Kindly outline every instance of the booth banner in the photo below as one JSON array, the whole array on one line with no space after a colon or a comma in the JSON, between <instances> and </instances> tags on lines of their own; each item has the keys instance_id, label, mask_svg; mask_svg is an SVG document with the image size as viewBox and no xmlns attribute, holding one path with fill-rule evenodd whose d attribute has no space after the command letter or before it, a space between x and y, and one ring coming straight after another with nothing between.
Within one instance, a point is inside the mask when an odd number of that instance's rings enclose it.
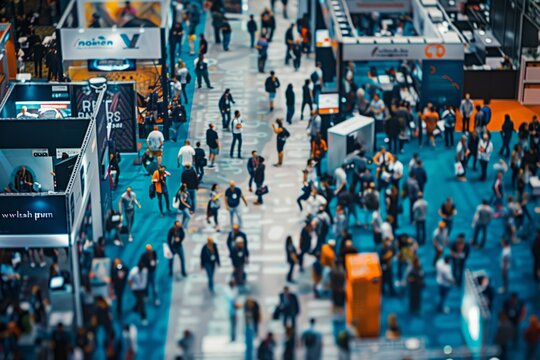
<instances>
[{"instance_id":1,"label":"booth banner","mask_svg":"<svg viewBox=\"0 0 540 360\"><path fill-rule=\"evenodd\" d=\"M105 114L107 122L110 126L110 137L114 142L116 151L123 152L137 152L136 128L136 124L135 89L133 83L108 84L105 96ZM87 117L93 113L97 94L87 85L74 85L72 97L73 114L78 117Z\"/></svg>"},{"instance_id":2,"label":"booth banner","mask_svg":"<svg viewBox=\"0 0 540 360\"><path fill-rule=\"evenodd\" d=\"M459 106L462 97L464 72L463 67L465 62L461 61L432 61L424 60L422 63L422 75L423 73L421 92L421 105L422 109L429 102L441 106L446 105Z\"/></svg>"},{"instance_id":3,"label":"booth banner","mask_svg":"<svg viewBox=\"0 0 540 360\"><path fill-rule=\"evenodd\" d=\"M343 44L343 61L350 61L390 60L438 60L464 60L464 48L463 44Z\"/></svg>"},{"instance_id":4,"label":"booth banner","mask_svg":"<svg viewBox=\"0 0 540 360\"><path fill-rule=\"evenodd\" d=\"M347 4L349 9L351 13L363 13L375 11L379 13L409 12L411 8L411 0L347 0Z\"/></svg>"},{"instance_id":5,"label":"booth banner","mask_svg":"<svg viewBox=\"0 0 540 360\"><path fill-rule=\"evenodd\" d=\"M31 195L11 196L0 196L0 235L25 235L32 234L39 235L62 234L67 234L66 202L64 195Z\"/></svg>"},{"instance_id":6,"label":"booth banner","mask_svg":"<svg viewBox=\"0 0 540 360\"><path fill-rule=\"evenodd\" d=\"M130 1L127 7L126 2L114 0L115 1L90 1L78 1L78 6L83 7L84 14L84 18L86 22L86 27L98 27L109 28L115 25L119 27L130 27L151 26L160 27L162 20L162 1Z\"/></svg>"},{"instance_id":7,"label":"booth banner","mask_svg":"<svg viewBox=\"0 0 540 360\"><path fill-rule=\"evenodd\" d=\"M60 40L63 60L111 59L161 59L161 32L160 28L137 28L97 29L92 28L90 29L60 29Z\"/></svg>"}]
</instances>

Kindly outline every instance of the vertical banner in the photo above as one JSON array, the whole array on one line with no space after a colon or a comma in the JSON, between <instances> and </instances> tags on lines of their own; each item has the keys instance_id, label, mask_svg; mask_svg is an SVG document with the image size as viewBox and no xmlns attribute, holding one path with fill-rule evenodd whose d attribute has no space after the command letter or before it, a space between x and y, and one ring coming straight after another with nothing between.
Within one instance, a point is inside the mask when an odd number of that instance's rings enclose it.
<instances>
[{"instance_id":1,"label":"vertical banner","mask_svg":"<svg viewBox=\"0 0 540 360\"><path fill-rule=\"evenodd\" d=\"M422 60L422 83L420 104L422 108L429 102L439 106L450 105L455 106L459 106L462 95L464 71L463 70L464 62L457 60Z\"/></svg>"},{"instance_id":2,"label":"vertical banner","mask_svg":"<svg viewBox=\"0 0 540 360\"><path fill-rule=\"evenodd\" d=\"M110 127L110 139L114 141L116 151L123 152L137 152L137 140L136 136L137 122L135 102L135 89L133 83L112 83L107 85L107 91L105 95L105 114L107 123ZM97 95L88 85L74 85L72 99L72 112L75 117L87 116L93 112Z\"/></svg>"}]
</instances>

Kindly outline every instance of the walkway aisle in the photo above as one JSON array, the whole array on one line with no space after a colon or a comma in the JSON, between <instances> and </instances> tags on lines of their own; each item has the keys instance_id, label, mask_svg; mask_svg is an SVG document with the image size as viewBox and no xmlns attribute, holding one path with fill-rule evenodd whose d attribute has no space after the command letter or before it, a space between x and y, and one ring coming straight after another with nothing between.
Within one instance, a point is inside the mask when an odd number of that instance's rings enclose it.
<instances>
[{"instance_id":1,"label":"walkway aisle","mask_svg":"<svg viewBox=\"0 0 540 360\"><path fill-rule=\"evenodd\" d=\"M210 91L204 87L195 93L189 134L193 142L203 138L210 121L216 124L221 138L222 148L216 169L206 169L205 184L198 194L198 212L189 225L192 232L186 240L185 246L189 277L173 282L166 350L167 358L171 359L179 353L177 342L186 328L196 335L197 351L209 357L223 359L241 359L244 352L243 331L243 312L238 313L237 342L230 343L227 304L222 294L233 271L225 242L230 228L228 214L222 205L220 220L223 232L217 233L206 223L204 214L210 185L217 182L223 191L231 180L235 180L247 196L249 207L243 211L243 230L247 235L251 255L247 273L248 291L261 305L263 323L260 329L259 339L269 330L274 332L279 346L276 354L281 355L283 332L281 322L271 321L271 314L278 301L278 295L285 283L287 268L284 249L285 236L291 234L297 244L302 222L295 200L301 188L301 175L309 150L306 132L307 120L300 123L298 111L292 126L287 126L292 135L286 144L285 165L281 168L272 167L277 159L275 140L270 124L278 117L284 117L284 91L289 82L293 83L300 108L301 85L314 69L313 60L305 61L302 70L296 74L291 67L283 67L285 52L283 41L288 22L284 21L279 4L277 15L278 29L271 44L266 71L275 70L282 84L276 100L276 111L268 114L267 96L264 92L264 82L268 74L259 74L256 67L257 51L249 49L249 39L245 28L248 14L243 15L242 21L231 21L233 32L231 52L224 52L220 46L213 44L213 30L208 19L206 34L211 44L208 56L211 82L215 89ZM298 283L290 287L300 296L302 313L297 331L303 331L309 317L314 316L319 320L318 328L324 333L325 358L336 358L333 346L330 302L314 300L311 291L310 267L306 266L307 272L297 277ZM243 160L228 158L232 134L221 131L221 118L216 104L226 88L230 88L236 104L233 108L241 111L245 121ZM266 177L270 192L265 198L265 204L257 207L253 205L254 195L248 192L246 161L253 149L266 159ZM206 288L206 274L200 270L199 260L200 250L208 236L213 236L219 248L222 266L216 274L216 294L213 298ZM248 13L259 14L267 2L251 0ZM296 0L289 3L290 19L295 19ZM175 263L176 272L180 266Z\"/></svg>"}]
</instances>

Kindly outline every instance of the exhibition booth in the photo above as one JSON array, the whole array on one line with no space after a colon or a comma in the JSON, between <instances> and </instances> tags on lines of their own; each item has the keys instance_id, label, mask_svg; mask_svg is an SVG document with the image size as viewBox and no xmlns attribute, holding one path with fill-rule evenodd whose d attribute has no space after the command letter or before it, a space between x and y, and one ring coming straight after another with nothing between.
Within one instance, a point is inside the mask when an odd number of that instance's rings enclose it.
<instances>
[{"instance_id":1,"label":"exhibition booth","mask_svg":"<svg viewBox=\"0 0 540 360\"><path fill-rule=\"evenodd\" d=\"M2 186L0 197L0 251L3 265L16 267L22 278L11 280L7 287L4 282L1 290L4 299L11 297L22 304L28 302L37 287L49 302L51 309L47 313L45 322L50 328L60 321L66 326L80 326L84 323L81 300L82 288L81 260L82 238L88 238L82 234L93 234L97 236L103 233L102 198L99 166L103 157L107 154L107 127L105 121L97 122L98 113L103 113L102 106L89 117L58 119L17 118L0 120L0 179ZM96 101L102 102L103 94Z\"/></svg>"},{"instance_id":2,"label":"exhibition booth","mask_svg":"<svg viewBox=\"0 0 540 360\"><path fill-rule=\"evenodd\" d=\"M341 81L336 81L336 86L342 97L341 105L345 108L348 102L347 95L350 90L350 81L366 88L366 100L370 101L374 93L379 93L386 102L398 93L400 97L421 108L429 102L439 105L459 105L461 99L463 86L464 41L461 35L452 25L445 12L436 1L409 0L399 1L400 10L385 6L386 2L367 0L324 0L314 2L310 7L312 11L312 23L315 32L326 31L330 40L325 47L331 50L331 58L335 59L335 69L329 69L329 73L343 74ZM360 30L351 17L374 12L381 14L404 13L405 19L384 18L362 26L370 30L374 35L364 34L367 30ZM322 61L325 72L334 64L328 56L324 56ZM403 23L409 24L408 29L403 29Z\"/></svg>"}]
</instances>

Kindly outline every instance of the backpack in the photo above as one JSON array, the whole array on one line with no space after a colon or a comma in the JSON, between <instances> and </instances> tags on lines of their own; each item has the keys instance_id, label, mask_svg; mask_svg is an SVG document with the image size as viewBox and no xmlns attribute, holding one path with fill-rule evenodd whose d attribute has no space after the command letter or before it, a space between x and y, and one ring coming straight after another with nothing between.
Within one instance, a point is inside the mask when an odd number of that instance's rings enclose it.
<instances>
[{"instance_id":1,"label":"backpack","mask_svg":"<svg viewBox=\"0 0 540 360\"><path fill-rule=\"evenodd\" d=\"M370 192L364 196L364 203L367 209L370 210L377 210L378 208L378 200L376 195L374 192Z\"/></svg>"},{"instance_id":2,"label":"backpack","mask_svg":"<svg viewBox=\"0 0 540 360\"><path fill-rule=\"evenodd\" d=\"M149 195L150 199L154 199L156 195L156 188L154 183L152 183L149 187Z\"/></svg>"},{"instance_id":3,"label":"backpack","mask_svg":"<svg viewBox=\"0 0 540 360\"><path fill-rule=\"evenodd\" d=\"M317 83L319 79L319 76L317 72L315 71L313 71L310 76L310 78L313 83Z\"/></svg>"},{"instance_id":4,"label":"backpack","mask_svg":"<svg viewBox=\"0 0 540 360\"><path fill-rule=\"evenodd\" d=\"M192 78L190 73L188 72L186 76L186 83L189 84L191 82Z\"/></svg>"}]
</instances>

